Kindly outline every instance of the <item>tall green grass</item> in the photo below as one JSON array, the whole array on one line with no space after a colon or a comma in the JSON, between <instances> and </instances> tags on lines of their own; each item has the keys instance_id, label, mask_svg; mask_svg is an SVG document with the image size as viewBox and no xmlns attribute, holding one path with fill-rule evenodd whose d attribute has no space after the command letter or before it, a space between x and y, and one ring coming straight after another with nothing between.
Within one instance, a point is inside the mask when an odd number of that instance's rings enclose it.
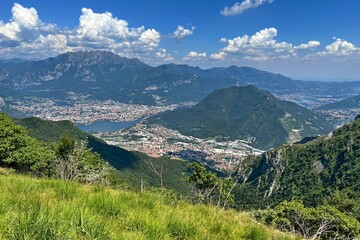
<instances>
[{"instance_id":1,"label":"tall green grass","mask_svg":"<svg viewBox=\"0 0 360 240\"><path fill-rule=\"evenodd\" d=\"M110 239L223 239L295 239L295 236L288 235L269 228L252 220L247 213L240 213L233 211L226 211L212 207L200 205L191 205L184 201L176 200L171 201L162 194L152 192L138 193L95 186L82 185L72 182L66 182L48 179L35 179L30 177L11 174L0 174L0 239Z\"/></svg>"}]
</instances>

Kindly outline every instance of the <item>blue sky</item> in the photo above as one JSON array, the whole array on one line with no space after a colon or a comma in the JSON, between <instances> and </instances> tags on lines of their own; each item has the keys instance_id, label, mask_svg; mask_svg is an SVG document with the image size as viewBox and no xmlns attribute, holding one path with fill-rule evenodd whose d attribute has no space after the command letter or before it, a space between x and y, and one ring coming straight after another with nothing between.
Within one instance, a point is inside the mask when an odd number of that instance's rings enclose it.
<instances>
[{"instance_id":1,"label":"blue sky","mask_svg":"<svg viewBox=\"0 0 360 240\"><path fill-rule=\"evenodd\" d=\"M148 64L155 65L173 62L199 66L205 68L230 65L249 66L282 74L298 79L349 80L360 80L360 1L356 0L235 0L174 0L170 1L158 0L149 1L141 0L118 1L114 0L53 0L49 1L29 0L20 0L16 1L0 0L0 58L41 58L52 57L67 51L98 49L112 51L122 56L139 58Z\"/></svg>"}]
</instances>

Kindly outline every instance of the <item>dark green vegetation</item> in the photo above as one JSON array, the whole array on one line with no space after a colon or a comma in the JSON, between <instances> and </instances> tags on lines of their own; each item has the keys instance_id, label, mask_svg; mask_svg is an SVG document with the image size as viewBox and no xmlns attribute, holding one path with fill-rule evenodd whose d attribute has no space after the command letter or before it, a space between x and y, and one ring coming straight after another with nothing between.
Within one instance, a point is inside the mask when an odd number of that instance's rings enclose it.
<instances>
[{"instance_id":1,"label":"dark green vegetation","mask_svg":"<svg viewBox=\"0 0 360 240\"><path fill-rule=\"evenodd\" d=\"M99 154L94 153L87 149L84 141L76 141L69 133L63 134L60 138L59 142L48 145L37 140L29 135L24 127L14 124L11 118L6 113L0 113L0 167L5 167L13 169L20 173L34 175L40 177L48 177L59 178L65 180L72 180L87 183L99 183L105 181L109 178L111 173L110 168L106 162L101 159Z\"/></svg>"},{"instance_id":2,"label":"dark green vegetation","mask_svg":"<svg viewBox=\"0 0 360 240\"><path fill-rule=\"evenodd\" d=\"M317 108L315 109L320 110L325 110L344 109L360 109L360 95L352 97L340 101L324 105Z\"/></svg>"},{"instance_id":3,"label":"dark green vegetation","mask_svg":"<svg viewBox=\"0 0 360 240\"><path fill-rule=\"evenodd\" d=\"M279 100L269 93L262 91L251 85L244 87L233 87L225 89L216 90L199 103L188 109L176 109L172 111L168 111L149 118L148 122L161 124L166 127L180 131L183 135L189 135L201 138L233 139L245 139L249 140L252 146L262 149L268 149L284 143L297 141L302 138L316 135L329 133L333 128L324 118L308 110L293 103Z\"/></svg>"},{"instance_id":4,"label":"dark green vegetation","mask_svg":"<svg viewBox=\"0 0 360 240\"><path fill-rule=\"evenodd\" d=\"M360 87L360 82L329 83L317 82L295 81L279 74L275 74L247 67L239 67L233 66L225 68L213 68L205 70L195 67L171 64L152 67L143 63L137 59L127 59L109 52L96 51L76 52L62 54L56 57L38 61L0 61L0 85L2 89L8 88L22 94L40 97L55 97L59 99L67 96L70 91L80 94L87 94L96 99L112 99L124 102L149 104L162 103L174 103L186 101L199 101L214 90L232 86L253 84L260 88L277 94L302 93L319 95L348 96L353 93L358 94ZM153 96L160 96L160 101ZM2 93L0 89L0 97L3 97Z\"/></svg>"},{"instance_id":5,"label":"dark green vegetation","mask_svg":"<svg viewBox=\"0 0 360 240\"><path fill-rule=\"evenodd\" d=\"M189 171L185 162L181 160L175 160L167 158L152 158L143 153L127 151L121 148L109 145L103 141L89 134L82 131L69 121L62 121L56 122L43 120L34 117L22 119L14 119L15 123L23 126L28 130L29 135L44 143L50 144L59 141L62 134L68 132L78 140L88 141L88 147L94 152L100 154L101 158L110 163L117 171L114 171L115 181L140 189L141 180L143 180L145 187L160 187L160 181L159 176L150 168L148 163L152 162L155 167L159 169L163 166L163 180L164 186L186 195L188 192L188 185L185 180L185 178Z\"/></svg>"},{"instance_id":6,"label":"dark green vegetation","mask_svg":"<svg viewBox=\"0 0 360 240\"><path fill-rule=\"evenodd\" d=\"M55 142L59 140L61 135L68 131L72 136L78 140L86 140L86 138L91 137L91 135L82 131L72 123L69 121L54 121L44 120L34 117L28 117L30 118L17 119L13 119L13 122L26 128L30 136L35 138L42 142L49 143Z\"/></svg>"},{"instance_id":7,"label":"dark green vegetation","mask_svg":"<svg viewBox=\"0 0 360 240\"><path fill-rule=\"evenodd\" d=\"M50 176L55 175L54 165L55 153L48 147L46 145L27 135L26 130L22 127L13 123L10 117L6 114L0 112L0 167L4 167L13 168L23 173L31 173L40 176Z\"/></svg>"},{"instance_id":8,"label":"dark green vegetation","mask_svg":"<svg viewBox=\"0 0 360 240\"><path fill-rule=\"evenodd\" d=\"M273 150L267 152L258 157L249 157L241 163L239 173L241 180L244 184L235 192L237 202L239 206L244 206L248 204L258 207L265 206L269 204L276 205L285 200L302 200L306 206L317 206L325 201L340 205L343 212L347 212L355 218L360 219L360 118L358 117L355 121L340 128L335 130L327 136L319 138L304 144L285 145ZM345 207L347 204L353 207ZM345 200L350 202L345 204Z\"/></svg>"},{"instance_id":9,"label":"dark green vegetation","mask_svg":"<svg viewBox=\"0 0 360 240\"><path fill-rule=\"evenodd\" d=\"M269 225L271 225L283 231L300 235L308 239L321 239L325 240L334 239L356 239L360 234L360 222L350 216L348 216L340 211L336 208L329 205L325 205L314 208L310 207L306 207L300 202L293 201L289 202L285 201L273 209L262 210L255 212L256 219Z\"/></svg>"},{"instance_id":10,"label":"dark green vegetation","mask_svg":"<svg viewBox=\"0 0 360 240\"><path fill-rule=\"evenodd\" d=\"M234 200L234 195L231 193L236 184L235 180L231 177L219 177L214 173L210 171L207 171L206 167L202 164L196 163L189 163L189 167L192 171L191 175L187 178L189 183L193 184L193 188L192 201L200 203L214 205L225 208L229 205L232 205Z\"/></svg>"}]
</instances>

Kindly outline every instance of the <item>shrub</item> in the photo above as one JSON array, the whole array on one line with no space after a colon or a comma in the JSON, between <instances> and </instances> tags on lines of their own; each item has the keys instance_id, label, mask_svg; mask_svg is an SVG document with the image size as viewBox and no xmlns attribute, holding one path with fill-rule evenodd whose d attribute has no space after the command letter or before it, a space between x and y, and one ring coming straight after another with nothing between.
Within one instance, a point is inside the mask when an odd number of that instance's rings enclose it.
<instances>
[{"instance_id":1,"label":"shrub","mask_svg":"<svg viewBox=\"0 0 360 240\"><path fill-rule=\"evenodd\" d=\"M315 208L306 208L301 202L295 201L288 202L284 201L274 209L260 210L254 213L255 218L260 221L273 226L283 231L286 231L301 235L305 238L318 239L353 239L359 236L360 232L360 224L356 219L342 213L334 207L327 205L320 206Z\"/></svg>"}]
</instances>

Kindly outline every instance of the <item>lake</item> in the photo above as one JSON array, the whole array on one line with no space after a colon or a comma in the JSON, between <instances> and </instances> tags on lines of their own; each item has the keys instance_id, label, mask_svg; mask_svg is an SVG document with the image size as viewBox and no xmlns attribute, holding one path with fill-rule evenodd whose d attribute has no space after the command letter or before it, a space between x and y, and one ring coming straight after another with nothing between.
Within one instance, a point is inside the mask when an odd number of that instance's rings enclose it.
<instances>
[{"instance_id":1,"label":"lake","mask_svg":"<svg viewBox=\"0 0 360 240\"><path fill-rule=\"evenodd\" d=\"M76 126L80 128L82 131L89 132L109 132L121 130L123 129L134 125L141 121L141 119L136 119L138 120L123 122L119 122L103 121L99 121L89 124L76 124Z\"/></svg>"}]
</instances>

